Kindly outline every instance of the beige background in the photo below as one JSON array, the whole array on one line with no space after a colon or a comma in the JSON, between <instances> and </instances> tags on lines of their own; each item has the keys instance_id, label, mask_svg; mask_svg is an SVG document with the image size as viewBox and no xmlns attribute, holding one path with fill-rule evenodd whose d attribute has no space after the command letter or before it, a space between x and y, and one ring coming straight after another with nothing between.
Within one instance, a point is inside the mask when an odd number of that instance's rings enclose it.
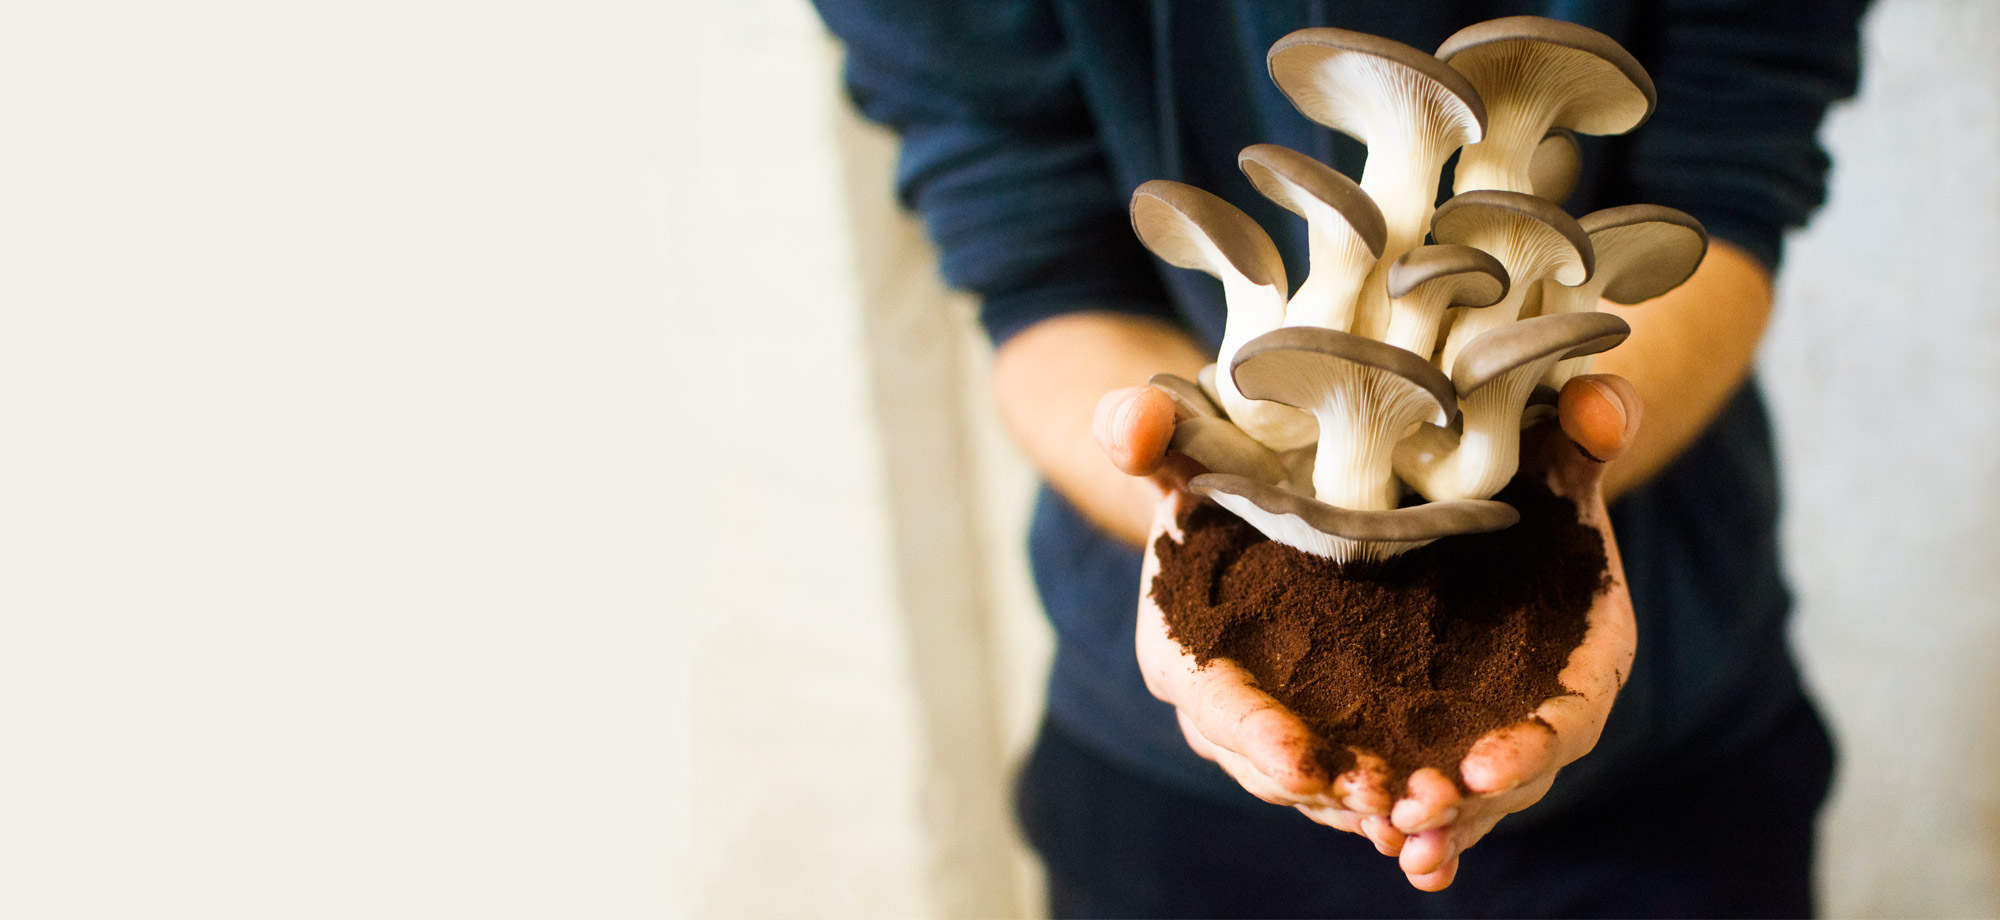
<instances>
[{"instance_id":1,"label":"beige background","mask_svg":"<svg viewBox=\"0 0 2000 920\"><path fill-rule=\"evenodd\" d=\"M1017 557L1029 479L988 419L970 304L939 290L919 236L886 199L890 142L848 117L834 87L838 53L797 0L500 5L428 0L328 5L84 0L10 12L0 37L0 774L0 917L831 917L1032 915L1036 875L1013 841L1004 798L1007 764L1033 726L1047 641ZM1839 916L2000 915L2000 795L1983 775L2000 750L1992 661L1999 652L2000 464L2000 185L1990 165L2000 146L2000 6L1984 0L1883 0L1871 23L1868 86L1826 131L1839 164L1832 203L1795 245L1764 370L1779 411L1801 647L1848 758L1825 830L1827 906Z\"/></svg>"}]
</instances>

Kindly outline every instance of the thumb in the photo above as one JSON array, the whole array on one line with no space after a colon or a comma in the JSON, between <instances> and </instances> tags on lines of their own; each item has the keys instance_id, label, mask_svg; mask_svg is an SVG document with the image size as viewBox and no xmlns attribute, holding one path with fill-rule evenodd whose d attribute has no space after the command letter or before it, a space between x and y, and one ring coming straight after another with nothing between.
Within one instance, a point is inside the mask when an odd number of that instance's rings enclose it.
<instances>
[{"instance_id":1,"label":"thumb","mask_svg":"<svg viewBox=\"0 0 2000 920\"><path fill-rule=\"evenodd\" d=\"M1569 380L1558 397L1559 437L1553 431L1545 433L1540 454L1552 479L1561 484L1566 492L1578 497L1599 487L1606 464L1618 458L1632 445L1641 424L1643 407L1635 388L1624 378L1611 375L1582 375Z\"/></svg>"},{"instance_id":2,"label":"thumb","mask_svg":"<svg viewBox=\"0 0 2000 920\"><path fill-rule=\"evenodd\" d=\"M1094 413L1092 433L1115 467L1128 475L1145 476L1159 471L1172 437L1175 423L1175 408L1170 396L1150 386L1137 386L1110 391L1101 398Z\"/></svg>"}]
</instances>

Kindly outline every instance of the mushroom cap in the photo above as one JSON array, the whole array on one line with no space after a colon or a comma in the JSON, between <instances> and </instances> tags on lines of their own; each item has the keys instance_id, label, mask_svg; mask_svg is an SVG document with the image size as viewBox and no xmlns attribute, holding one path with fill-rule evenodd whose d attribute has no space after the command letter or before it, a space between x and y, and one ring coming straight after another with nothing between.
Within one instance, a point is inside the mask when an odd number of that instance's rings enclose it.
<instances>
[{"instance_id":1,"label":"mushroom cap","mask_svg":"<svg viewBox=\"0 0 2000 920\"><path fill-rule=\"evenodd\" d=\"M1323 26L1295 31L1275 42L1266 57L1270 77L1298 110L1312 120L1373 145L1380 139L1370 137L1371 129L1409 130L1409 118L1377 120L1381 110L1399 100L1410 100L1410 108L1436 113L1448 147L1478 142L1485 134L1486 111L1478 93L1463 74L1417 48L1383 37Z\"/></svg>"},{"instance_id":2,"label":"mushroom cap","mask_svg":"<svg viewBox=\"0 0 2000 920\"><path fill-rule=\"evenodd\" d=\"M1324 397L1314 386L1330 370L1338 371L1349 365L1381 372L1385 381L1398 381L1431 397L1438 409L1434 424L1448 425L1458 406L1451 381L1430 362L1405 349L1344 331L1303 326L1281 328L1256 337L1239 348L1231 364L1231 373L1239 390L1248 398L1268 400L1303 409L1317 406Z\"/></svg>"},{"instance_id":3,"label":"mushroom cap","mask_svg":"<svg viewBox=\"0 0 2000 920\"><path fill-rule=\"evenodd\" d=\"M1527 236L1536 251L1544 252L1553 259L1554 269L1547 275L1563 285L1574 286L1586 281L1595 271L1595 256L1589 237L1577 221L1552 202L1533 195L1494 189L1481 189L1457 194L1438 207L1432 221L1432 233L1437 242L1463 244L1491 252L1495 247L1490 238L1495 232ZM1522 284L1523 277L1512 277L1511 284Z\"/></svg>"},{"instance_id":4,"label":"mushroom cap","mask_svg":"<svg viewBox=\"0 0 2000 920\"><path fill-rule=\"evenodd\" d=\"M1629 324L1618 315L1593 311L1539 316L1502 326L1481 334L1462 349L1454 361L1452 377L1458 395L1463 397L1517 369L1551 355L1567 358L1593 354L1615 347L1630 334Z\"/></svg>"},{"instance_id":5,"label":"mushroom cap","mask_svg":"<svg viewBox=\"0 0 2000 920\"><path fill-rule=\"evenodd\" d=\"M1521 81L1523 71L1536 71L1539 86L1563 94L1551 124L1591 135L1621 134L1636 128L1650 116L1658 99L1654 83L1637 59L1610 37L1584 26L1536 16L1512 16L1481 22L1456 32L1437 49L1436 57L1462 73L1489 99L1500 80Z\"/></svg>"},{"instance_id":6,"label":"mushroom cap","mask_svg":"<svg viewBox=\"0 0 2000 920\"><path fill-rule=\"evenodd\" d=\"M1581 172L1581 151L1574 132L1560 127L1551 128L1534 150L1529 169L1530 186L1534 195L1560 204L1569 197Z\"/></svg>"},{"instance_id":7,"label":"mushroom cap","mask_svg":"<svg viewBox=\"0 0 2000 920\"><path fill-rule=\"evenodd\" d=\"M1601 296L1619 304L1635 304L1661 295L1684 283L1701 264L1710 241L1707 232L1698 219L1666 206L1640 204L1603 209L1584 216L1577 221L1591 239L1602 269L1610 276Z\"/></svg>"},{"instance_id":8,"label":"mushroom cap","mask_svg":"<svg viewBox=\"0 0 2000 920\"><path fill-rule=\"evenodd\" d=\"M1256 284L1288 290L1282 258L1266 232L1249 215L1215 195L1189 185L1169 180L1150 180L1134 190L1130 211L1134 230L1146 246L1168 263L1224 277L1226 268Z\"/></svg>"},{"instance_id":9,"label":"mushroom cap","mask_svg":"<svg viewBox=\"0 0 2000 920\"><path fill-rule=\"evenodd\" d=\"M1444 284L1450 287L1449 306L1486 307L1503 298L1510 284L1505 268L1487 252L1467 246L1452 244L1432 244L1418 247L1405 254L1390 266L1386 275L1388 296L1397 299L1403 298L1420 285Z\"/></svg>"},{"instance_id":10,"label":"mushroom cap","mask_svg":"<svg viewBox=\"0 0 2000 920\"><path fill-rule=\"evenodd\" d=\"M1188 483L1191 492L1215 499L1273 539L1315 555L1336 558L1328 539L1314 539L1314 534L1367 543L1404 544L1376 557L1381 558L1446 536L1497 531L1518 523L1520 513L1505 503L1487 500L1439 501L1390 510L1369 511L1345 509L1238 475L1210 473L1196 476ZM1253 516L1258 510L1268 517L1262 521ZM1296 525L1284 520L1286 515L1296 519Z\"/></svg>"},{"instance_id":11,"label":"mushroom cap","mask_svg":"<svg viewBox=\"0 0 2000 920\"><path fill-rule=\"evenodd\" d=\"M1281 206L1302 217L1310 217L1307 201L1318 201L1338 212L1374 257L1379 258L1386 243L1387 226L1379 207L1353 180L1327 165L1302 153L1275 144L1257 144L1246 148L1239 154L1238 165L1260 192Z\"/></svg>"},{"instance_id":12,"label":"mushroom cap","mask_svg":"<svg viewBox=\"0 0 2000 920\"><path fill-rule=\"evenodd\" d=\"M1202 418L1220 418L1224 415L1212 399L1203 391L1199 384L1169 373L1157 373L1148 380L1149 385L1165 394L1173 401L1179 414L1185 419Z\"/></svg>"},{"instance_id":13,"label":"mushroom cap","mask_svg":"<svg viewBox=\"0 0 2000 920\"><path fill-rule=\"evenodd\" d=\"M1175 426L1169 449L1181 452L1212 471L1239 475L1270 484L1283 483L1287 477L1287 468L1277 453L1257 441L1225 419L1210 416L1180 420Z\"/></svg>"}]
</instances>

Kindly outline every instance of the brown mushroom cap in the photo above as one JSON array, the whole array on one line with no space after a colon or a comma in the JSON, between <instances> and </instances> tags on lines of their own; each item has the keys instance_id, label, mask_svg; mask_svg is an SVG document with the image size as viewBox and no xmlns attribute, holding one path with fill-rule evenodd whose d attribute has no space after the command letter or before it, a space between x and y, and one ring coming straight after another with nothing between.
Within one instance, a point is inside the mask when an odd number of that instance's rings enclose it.
<instances>
[{"instance_id":1,"label":"brown mushroom cap","mask_svg":"<svg viewBox=\"0 0 2000 920\"><path fill-rule=\"evenodd\" d=\"M1405 297L1420 286L1442 284L1449 290L1448 305L1470 307L1488 306L1500 300L1508 289L1508 276L1504 267L1487 252L1467 246L1452 244L1435 244L1414 248L1391 265L1387 273L1388 296L1398 299Z\"/></svg>"},{"instance_id":2,"label":"brown mushroom cap","mask_svg":"<svg viewBox=\"0 0 2000 920\"><path fill-rule=\"evenodd\" d=\"M1507 266L1514 286L1549 276L1564 285L1577 285L1588 279L1594 271L1594 253L1588 236L1577 221L1553 203L1529 194L1491 189L1481 189L1456 195L1438 207L1432 222L1432 233L1437 242L1467 245L1486 251ZM1552 268L1545 274L1530 274L1519 261L1520 254L1541 254ZM1496 235L1521 242L1514 255L1500 250L1494 241Z\"/></svg>"},{"instance_id":3,"label":"brown mushroom cap","mask_svg":"<svg viewBox=\"0 0 2000 920\"><path fill-rule=\"evenodd\" d=\"M1130 211L1134 230L1149 249L1171 264L1224 277L1225 266L1255 284L1274 287L1282 293L1288 289L1282 258L1266 232L1249 215L1215 195L1189 185L1168 180L1150 180L1134 191Z\"/></svg>"},{"instance_id":4,"label":"brown mushroom cap","mask_svg":"<svg viewBox=\"0 0 2000 920\"><path fill-rule=\"evenodd\" d=\"M1225 419L1214 417L1198 417L1178 421L1168 449L1181 452L1213 472L1235 474L1274 485L1286 481L1287 470L1279 455L1255 440Z\"/></svg>"},{"instance_id":5,"label":"brown mushroom cap","mask_svg":"<svg viewBox=\"0 0 2000 920\"><path fill-rule=\"evenodd\" d=\"M1149 385L1167 395L1175 404L1178 413L1183 419L1198 418L1220 418L1224 415L1212 399L1197 383L1173 374L1159 373L1152 376L1148 381Z\"/></svg>"},{"instance_id":6,"label":"brown mushroom cap","mask_svg":"<svg viewBox=\"0 0 2000 920\"><path fill-rule=\"evenodd\" d=\"M1536 16L1513 16L1482 22L1458 31L1439 47L1435 56L1464 74L1491 105L1497 87L1522 81L1524 72L1536 74L1538 84L1561 100L1550 124L1593 135L1622 134L1639 126L1649 117L1658 99L1654 83L1639 61L1609 36L1583 26Z\"/></svg>"},{"instance_id":7,"label":"brown mushroom cap","mask_svg":"<svg viewBox=\"0 0 2000 920\"><path fill-rule=\"evenodd\" d=\"M1603 209L1584 216L1578 222L1591 239L1599 261L1599 271L1608 279L1600 296L1619 304L1635 304L1660 296L1685 282L1702 263L1710 238L1701 223L1689 215L1670 207L1640 204Z\"/></svg>"},{"instance_id":8,"label":"brown mushroom cap","mask_svg":"<svg viewBox=\"0 0 2000 920\"><path fill-rule=\"evenodd\" d=\"M1239 167L1259 191L1277 204L1302 217L1311 218L1312 202L1322 203L1341 215L1353 232L1375 257L1379 258L1386 240L1386 223L1376 203L1351 179L1323 163L1302 153L1275 144L1259 144L1244 148L1238 158Z\"/></svg>"},{"instance_id":9,"label":"brown mushroom cap","mask_svg":"<svg viewBox=\"0 0 2000 920\"><path fill-rule=\"evenodd\" d=\"M1609 313L1583 312L1534 317L1496 328L1472 340L1457 355L1451 376L1458 396L1465 397L1512 371L1553 355L1568 358L1598 353L1620 344L1631 332L1624 318Z\"/></svg>"},{"instance_id":10,"label":"brown mushroom cap","mask_svg":"<svg viewBox=\"0 0 2000 920\"><path fill-rule=\"evenodd\" d=\"M1266 58L1270 76L1287 98L1308 118L1372 145L1380 139L1369 136L1373 129L1405 130L1407 125L1372 117L1394 100L1415 97L1418 105L1446 114L1446 121L1459 144L1476 142L1484 135L1486 113L1478 93L1462 73L1417 48L1383 37L1334 28L1308 28L1288 34L1272 46Z\"/></svg>"},{"instance_id":11,"label":"brown mushroom cap","mask_svg":"<svg viewBox=\"0 0 2000 920\"><path fill-rule=\"evenodd\" d=\"M1504 503L1486 500L1442 501L1383 511L1357 511L1334 506L1241 476L1213 473L1193 477L1189 491L1215 499L1276 541L1313 554L1345 561L1352 559L1382 559L1447 536L1498 531L1519 522L1519 512ZM1344 539L1360 546L1340 546Z\"/></svg>"},{"instance_id":12,"label":"brown mushroom cap","mask_svg":"<svg viewBox=\"0 0 2000 920\"><path fill-rule=\"evenodd\" d=\"M1250 398L1268 400L1308 410L1320 404L1326 395L1318 390L1327 368L1345 365L1382 372L1387 380L1397 380L1428 395L1437 407L1434 424L1447 425L1456 410L1456 400L1451 381L1430 362L1406 350L1357 335L1319 327L1284 327L1259 336L1237 350L1230 371L1240 391Z\"/></svg>"},{"instance_id":13,"label":"brown mushroom cap","mask_svg":"<svg viewBox=\"0 0 2000 920\"><path fill-rule=\"evenodd\" d=\"M1581 153L1575 134L1566 128L1551 128L1534 150L1529 169L1530 185L1534 195L1560 204L1569 197L1581 172Z\"/></svg>"}]
</instances>

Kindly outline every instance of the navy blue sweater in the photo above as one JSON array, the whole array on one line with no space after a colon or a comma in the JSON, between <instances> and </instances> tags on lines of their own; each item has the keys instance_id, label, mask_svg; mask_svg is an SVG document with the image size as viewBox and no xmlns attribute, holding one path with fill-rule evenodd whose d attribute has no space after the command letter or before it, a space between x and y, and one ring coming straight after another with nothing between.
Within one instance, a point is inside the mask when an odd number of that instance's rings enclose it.
<instances>
[{"instance_id":1,"label":"navy blue sweater","mask_svg":"<svg viewBox=\"0 0 2000 920\"><path fill-rule=\"evenodd\" d=\"M1173 178L1211 191L1245 209L1270 232L1297 278L1304 278L1304 223L1257 194L1234 165L1241 147L1265 141L1299 149L1358 177L1366 148L1300 116L1266 76L1265 50L1291 30L1326 25L1385 35L1428 50L1465 24L1527 12L1580 22L1617 38L1647 66L1659 90L1653 119L1626 138L1582 138L1584 171L1569 207L1576 214L1623 203L1669 204L1697 216L1714 234L1776 267L1785 228L1801 224L1823 198L1828 161L1815 136L1828 104L1853 92L1858 72L1858 21L1866 0L1624 0L1620 2L1417 2L1413 0L1185 2L817 0L823 17L848 47L847 87L864 116L894 127L904 139L897 181L901 199L927 222L948 281L982 296L981 319L995 343L1052 314L1093 309L1156 317L1181 325L1213 348L1226 312L1215 280L1159 263L1134 238L1126 212L1131 190L1148 179ZM1548 801L1528 814L1547 814L1705 766L1757 742L1763 726L1799 691L1783 635L1790 601L1778 564L1776 478L1765 410L1753 385L1736 394L1709 430L1665 472L1612 507L1639 626L1638 658L1597 750L1564 773ZM1091 527L1062 497L1044 488L1028 541L1038 588L1059 640L1049 691L1050 716L1107 756L1179 788L1231 799L1246 793L1185 747L1170 709L1144 690L1132 649L1140 555Z\"/></svg>"}]
</instances>

